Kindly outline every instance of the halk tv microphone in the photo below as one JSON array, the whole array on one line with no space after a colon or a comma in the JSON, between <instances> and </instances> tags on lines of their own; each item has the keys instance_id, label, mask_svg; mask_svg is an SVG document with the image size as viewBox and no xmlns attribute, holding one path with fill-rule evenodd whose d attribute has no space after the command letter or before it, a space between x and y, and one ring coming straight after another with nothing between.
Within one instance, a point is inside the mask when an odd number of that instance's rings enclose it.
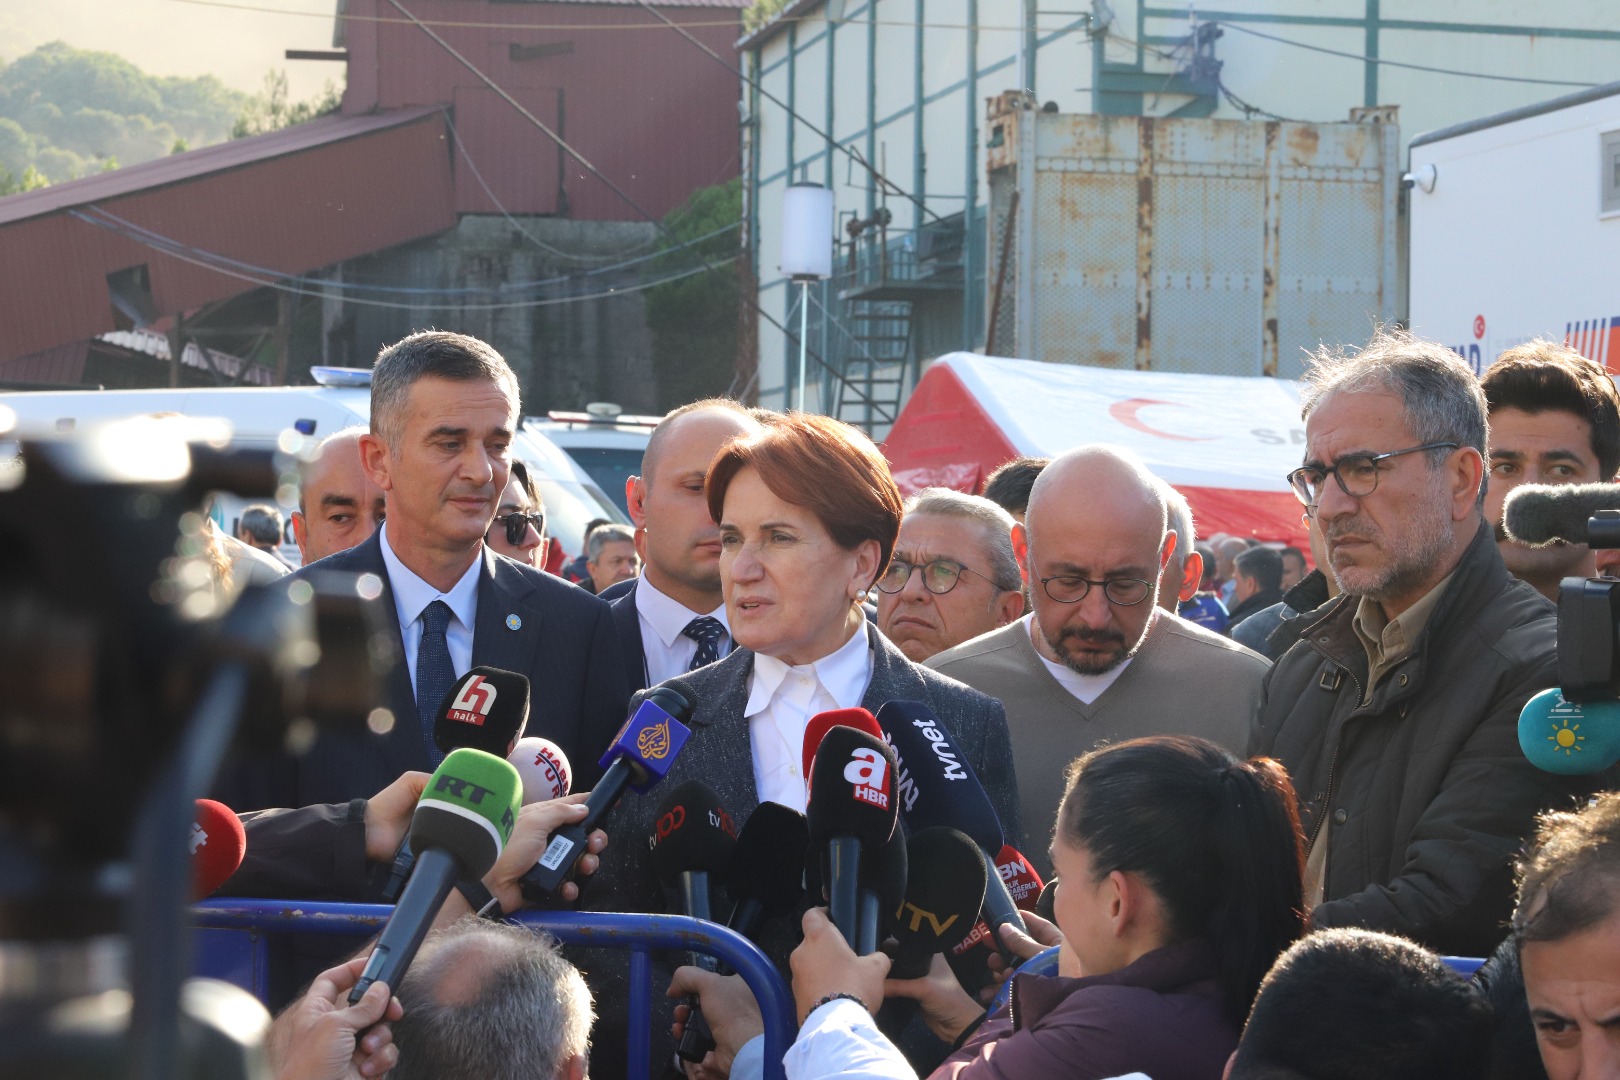
<instances>
[{"instance_id":1,"label":"halk tv microphone","mask_svg":"<svg viewBox=\"0 0 1620 1080\"><path fill-rule=\"evenodd\" d=\"M666 685L652 689L618 733L599 763L606 771L587 799L585 819L556 831L537 864L520 879L524 897L535 902L556 891L571 874L579 858L587 851L587 836L618 801L628 787L643 793L661 781L691 733L683 721L690 718L692 706L683 695Z\"/></svg>"},{"instance_id":2,"label":"halk tv microphone","mask_svg":"<svg viewBox=\"0 0 1620 1080\"><path fill-rule=\"evenodd\" d=\"M888 745L864 732L849 727L835 727L828 731L817 751L812 768L808 820L812 840L824 862L830 917L853 949L858 944L858 916L862 851L879 848L888 842L897 827L897 805L893 796L894 756Z\"/></svg>"},{"instance_id":3,"label":"halk tv microphone","mask_svg":"<svg viewBox=\"0 0 1620 1080\"><path fill-rule=\"evenodd\" d=\"M505 760L475 749L456 749L448 755L430 779L411 819L410 840L417 863L348 1000L351 1005L357 1003L373 982L380 981L397 990L446 896L457 880L482 878L498 859L515 826L521 784L514 768Z\"/></svg>"},{"instance_id":4,"label":"halk tv microphone","mask_svg":"<svg viewBox=\"0 0 1620 1080\"><path fill-rule=\"evenodd\" d=\"M245 828L237 815L219 802L209 799L197 799L195 807L195 817L189 840L191 857L192 897L194 901L206 898L222 886L242 864L246 850Z\"/></svg>"}]
</instances>

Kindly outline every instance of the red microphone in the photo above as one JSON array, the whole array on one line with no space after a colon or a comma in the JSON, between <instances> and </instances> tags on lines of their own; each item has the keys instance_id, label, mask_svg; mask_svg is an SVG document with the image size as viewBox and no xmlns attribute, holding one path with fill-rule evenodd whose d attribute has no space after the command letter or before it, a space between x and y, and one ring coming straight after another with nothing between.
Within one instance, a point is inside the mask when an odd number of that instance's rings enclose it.
<instances>
[{"instance_id":1,"label":"red microphone","mask_svg":"<svg viewBox=\"0 0 1620 1080\"><path fill-rule=\"evenodd\" d=\"M882 739L882 730L873 714L865 708L857 707L824 711L812 716L807 724L802 751L802 774L808 787L812 764L816 751L829 730L839 726L852 727L865 732L875 738Z\"/></svg>"},{"instance_id":2,"label":"red microphone","mask_svg":"<svg viewBox=\"0 0 1620 1080\"><path fill-rule=\"evenodd\" d=\"M239 868L245 856L246 840L244 827L236 814L219 802L208 799L197 799L195 810L195 818L190 838L192 893L193 901L206 898L223 885Z\"/></svg>"},{"instance_id":3,"label":"red microphone","mask_svg":"<svg viewBox=\"0 0 1620 1080\"><path fill-rule=\"evenodd\" d=\"M1044 886L1042 879L1024 855L1010 845L1004 845L995 858L995 867L1015 904L1021 910L1034 911L1039 896Z\"/></svg>"}]
</instances>

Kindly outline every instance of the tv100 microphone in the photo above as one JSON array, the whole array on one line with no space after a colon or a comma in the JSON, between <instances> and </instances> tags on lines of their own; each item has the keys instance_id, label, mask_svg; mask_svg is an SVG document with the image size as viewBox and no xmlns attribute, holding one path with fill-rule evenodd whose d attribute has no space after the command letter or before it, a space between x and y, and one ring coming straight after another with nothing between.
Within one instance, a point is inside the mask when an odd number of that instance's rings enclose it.
<instances>
[{"instance_id":1,"label":"tv100 microphone","mask_svg":"<svg viewBox=\"0 0 1620 1080\"><path fill-rule=\"evenodd\" d=\"M440 753L448 754L460 748L475 749L506 759L526 725L530 710L530 683L523 674L486 666L472 668L452 685L443 698L435 716L432 738ZM414 865L413 851L408 840L401 844L382 892L385 902L396 902Z\"/></svg>"},{"instance_id":2,"label":"tv100 microphone","mask_svg":"<svg viewBox=\"0 0 1620 1080\"><path fill-rule=\"evenodd\" d=\"M661 781L691 734L684 721L689 720L693 706L681 693L666 685L651 689L599 760L605 772L586 800L586 818L555 831L537 864L519 880L524 897L535 902L558 890L587 848L587 836L629 788L643 793Z\"/></svg>"},{"instance_id":3,"label":"tv100 microphone","mask_svg":"<svg viewBox=\"0 0 1620 1080\"><path fill-rule=\"evenodd\" d=\"M453 750L431 776L412 818L409 839L417 856L414 869L348 1000L351 1005L358 1002L373 982L381 981L396 990L456 880L483 878L498 859L515 826L521 783L514 768L502 758L470 748Z\"/></svg>"},{"instance_id":4,"label":"tv100 microphone","mask_svg":"<svg viewBox=\"0 0 1620 1080\"><path fill-rule=\"evenodd\" d=\"M831 727L817 749L812 767L808 819L811 839L822 855L830 916L853 950L858 944L862 854L888 843L897 826L897 803L894 797L895 762L892 750L883 741L853 727Z\"/></svg>"}]
</instances>

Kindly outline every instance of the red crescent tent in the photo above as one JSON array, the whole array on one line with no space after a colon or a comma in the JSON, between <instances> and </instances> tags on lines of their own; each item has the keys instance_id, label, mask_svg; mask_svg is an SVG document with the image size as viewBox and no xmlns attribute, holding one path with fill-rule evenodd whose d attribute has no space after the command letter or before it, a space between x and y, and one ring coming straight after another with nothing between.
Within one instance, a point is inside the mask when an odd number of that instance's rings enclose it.
<instances>
[{"instance_id":1,"label":"red crescent tent","mask_svg":"<svg viewBox=\"0 0 1620 1080\"><path fill-rule=\"evenodd\" d=\"M936 360L923 375L883 445L897 482L906 495L931 485L978 493L989 474L1003 462L1019 456L1052 456L1090 442L1127 447L1189 500L1200 537L1222 532L1309 548L1300 505L1284 479L1303 457L1304 437L1296 383L1279 379L1115 370L954 353Z\"/></svg>"}]
</instances>

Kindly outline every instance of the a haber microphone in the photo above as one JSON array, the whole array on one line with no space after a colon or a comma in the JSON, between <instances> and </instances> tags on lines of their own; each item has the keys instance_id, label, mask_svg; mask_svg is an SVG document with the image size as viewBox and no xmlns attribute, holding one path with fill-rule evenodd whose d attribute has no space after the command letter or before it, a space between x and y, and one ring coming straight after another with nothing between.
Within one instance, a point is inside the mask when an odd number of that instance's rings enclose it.
<instances>
[{"instance_id":1,"label":"a haber microphone","mask_svg":"<svg viewBox=\"0 0 1620 1080\"><path fill-rule=\"evenodd\" d=\"M480 750L500 758L507 758L527 723L530 710L530 683L523 674L485 666L476 666L456 681L442 699L434 721L433 740L440 752L446 754L462 748ZM396 853L382 896L387 903L397 901L414 865L413 851L407 839Z\"/></svg>"},{"instance_id":2,"label":"a haber microphone","mask_svg":"<svg viewBox=\"0 0 1620 1080\"><path fill-rule=\"evenodd\" d=\"M191 857L192 901L204 899L221 887L240 867L246 853L246 835L241 820L224 805L212 799L197 799L195 807L195 815L189 841Z\"/></svg>"},{"instance_id":3,"label":"a haber microphone","mask_svg":"<svg viewBox=\"0 0 1620 1080\"><path fill-rule=\"evenodd\" d=\"M516 768L522 782L524 804L548 801L566 796L571 790L571 769L566 755L557 744L548 739L531 736L518 740L507 760Z\"/></svg>"},{"instance_id":4,"label":"a haber microphone","mask_svg":"<svg viewBox=\"0 0 1620 1080\"><path fill-rule=\"evenodd\" d=\"M857 946L860 876L863 850L877 849L888 842L897 826L897 805L894 796L895 763L892 750L882 740L853 728L838 726L828 730L814 757L807 817L812 841L822 857L831 919L853 949Z\"/></svg>"},{"instance_id":5,"label":"a haber microphone","mask_svg":"<svg viewBox=\"0 0 1620 1080\"><path fill-rule=\"evenodd\" d=\"M921 702L897 700L883 704L876 717L898 763L896 791L901 813L913 831L934 826L952 827L968 835L981 847L985 858L993 860L1006 844L999 819L987 795L968 762L931 710ZM992 929L1011 922L1021 931L1027 931L1014 902L999 874L992 874L985 897L985 916Z\"/></svg>"},{"instance_id":6,"label":"a haber microphone","mask_svg":"<svg viewBox=\"0 0 1620 1080\"><path fill-rule=\"evenodd\" d=\"M1518 726L1518 738L1522 754L1538 769L1559 775L1582 776L1603 772L1620 760L1620 702L1610 701L1569 702L1557 687L1537 693L1522 708Z\"/></svg>"},{"instance_id":7,"label":"a haber microphone","mask_svg":"<svg viewBox=\"0 0 1620 1080\"><path fill-rule=\"evenodd\" d=\"M691 734L685 723L690 717L693 706L682 694L666 685L651 690L622 728L599 762L606 772L587 798L585 819L555 831L536 866L526 873L520 883L524 897L535 902L556 891L571 873L587 847L587 836L629 787L644 793L662 779Z\"/></svg>"},{"instance_id":8,"label":"a haber microphone","mask_svg":"<svg viewBox=\"0 0 1620 1080\"><path fill-rule=\"evenodd\" d=\"M714 922L711 889L715 877L728 871L736 844L737 828L715 792L701 781L689 779L667 794L656 810L653 830L648 839L652 868L660 880L677 895L679 912L690 917ZM692 1011L676 1053L684 1060L700 1063L715 1044L695 998L687 998ZM717 970L714 959L704 954L693 954L690 961L704 970Z\"/></svg>"},{"instance_id":9,"label":"a haber microphone","mask_svg":"<svg viewBox=\"0 0 1620 1080\"><path fill-rule=\"evenodd\" d=\"M414 869L348 1000L356 1005L373 982L383 981L392 989L397 989L450 889L458 879L481 879L497 861L515 826L521 783L514 768L502 758L470 748L451 751L430 779L412 817L409 840L417 856Z\"/></svg>"},{"instance_id":10,"label":"a haber microphone","mask_svg":"<svg viewBox=\"0 0 1620 1080\"><path fill-rule=\"evenodd\" d=\"M1604 514L1594 526L1591 519L1605 512L1620 512L1620 485L1612 483L1575 485L1522 485L1509 493L1504 503L1504 526L1510 540L1525 546L1538 547L1558 543L1620 546L1620 513Z\"/></svg>"}]
</instances>

